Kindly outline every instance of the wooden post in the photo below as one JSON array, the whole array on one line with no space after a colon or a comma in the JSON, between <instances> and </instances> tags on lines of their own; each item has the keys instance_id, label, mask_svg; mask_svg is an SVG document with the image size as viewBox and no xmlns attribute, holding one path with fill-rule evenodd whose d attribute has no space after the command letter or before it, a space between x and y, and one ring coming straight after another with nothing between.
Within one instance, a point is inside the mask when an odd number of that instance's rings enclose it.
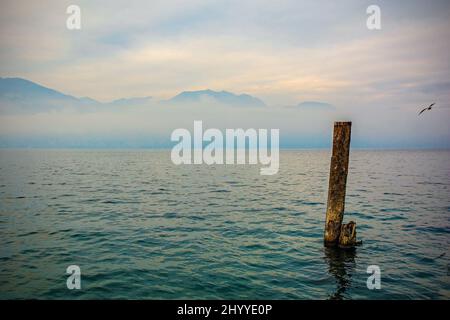
<instances>
[{"instance_id":1,"label":"wooden post","mask_svg":"<svg viewBox=\"0 0 450 320\"><path fill-rule=\"evenodd\" d=\"M324 237L324 245L328 247L337 246L339 242L344 212L347 176L348 170L351 132L351 122L334 122L333 145L330 169L329 184L327 208Z\"/></svg>"},{"instance_id":2,"label":"wooden post","mask_svg":"<svg viewBox=\"0 0 450 320\"><path fill-rule=\"evenodd\" d=\"M342 224L342 225L339 238L339 247L344 249L348 248L352 248L358 244L356 240L356 223L352 221L350 221L350 222L346 224Z\"/></svg>"}]
</instances>

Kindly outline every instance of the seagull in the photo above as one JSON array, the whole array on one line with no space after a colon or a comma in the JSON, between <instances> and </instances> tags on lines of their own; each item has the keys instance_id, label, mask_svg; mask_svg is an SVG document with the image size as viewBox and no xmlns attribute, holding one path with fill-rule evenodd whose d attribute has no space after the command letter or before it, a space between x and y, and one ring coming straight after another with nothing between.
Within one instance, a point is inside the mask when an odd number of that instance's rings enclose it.
<instances>
[{"instance_id":1,"label":"seagull","mask_svg":"<svg viewBox=\"0 0 450 320\"><path fill-rule=\"evenodd\" d=\"M428 107L427 107L421 110L418 115L421 115L424 111L429 110L431 110L433 105L435 105L435 103L430 104Z\"/></svg>"}]
</instances>

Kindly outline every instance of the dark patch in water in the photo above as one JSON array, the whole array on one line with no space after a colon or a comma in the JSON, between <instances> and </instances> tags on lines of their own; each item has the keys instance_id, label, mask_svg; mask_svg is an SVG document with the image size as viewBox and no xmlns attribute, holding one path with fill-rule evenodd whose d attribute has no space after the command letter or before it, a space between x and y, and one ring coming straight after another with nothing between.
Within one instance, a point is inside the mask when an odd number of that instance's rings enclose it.
<instances>
[{"instance_id":1,"label":"dark patch in water","mask_svg":"<svg viewBox=\"0 0 450 320\"><path fill-rule=\"evenodd\" d=\"M163 217L165 218L172 219L170 218L175 218L177 217L177 213L175 212L168 212L164 214Z\"/></svg>"}]
</instances>

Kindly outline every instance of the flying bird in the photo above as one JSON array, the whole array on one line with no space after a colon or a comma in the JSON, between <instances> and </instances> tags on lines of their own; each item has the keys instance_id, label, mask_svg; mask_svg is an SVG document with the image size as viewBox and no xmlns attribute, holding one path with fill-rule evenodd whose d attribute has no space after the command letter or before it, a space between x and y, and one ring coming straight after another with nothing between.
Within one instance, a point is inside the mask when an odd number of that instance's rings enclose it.
<instances>
[{"instance_id":1,"label":"flying bird","mask_svg":"<svg viewBox=\"0 0 450 320\"><path fill-rule=\"evenodd\" d=\"M421 115L424 111L429 110L431 110L433 105L435 105L435 103L430 104L428 107L427 107L421 110L418 115Z\"/></svg>"}]
</instances>

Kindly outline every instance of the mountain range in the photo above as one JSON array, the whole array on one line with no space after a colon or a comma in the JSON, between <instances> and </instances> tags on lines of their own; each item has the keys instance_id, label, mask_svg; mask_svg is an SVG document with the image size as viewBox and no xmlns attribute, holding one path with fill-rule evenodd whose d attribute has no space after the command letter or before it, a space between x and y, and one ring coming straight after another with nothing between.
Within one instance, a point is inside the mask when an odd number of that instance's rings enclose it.
<instances>
[{"instance_id":1,"label":"mountain range","mask_svg":"<svg viewBox=\"0 0 450 320\"><path fill-rule=\"evenodd\" d=\"M247 94L237 94L225 91L215 91L210 89L194 91L185 91L167 100L159 101L155 101L151 96L143 97L139 97L123 98L108 102L100 102L88 97L77 97L63 93L22 78L0 78L0 113L33 113L46 112L54 110L60 110L63 108L71 108L82 111L109 107L123 107L154 104L175 105L218 104L220 105L242 107L265 107L266 105L262 100ZM325 103L312 101L300 103L297 107L304 109L331 110L335 107Z\"/></svg>"},{"instance_id":2,"label":"mountain range","mask_svg":"<svg viewBox=\"0 0 450 320\"><path fill-rule=\"evenodd\" d=\"M243 94L237 95L233 93L225 91L215 91L207 89L208 90L190 91L185 91L168 100L167 102L172 103L176 103L189 104L203 102L219 103L224 105L241 106L264 107L266 106L264 102L257 98L247 94Z\"/></svg>"}]
</instances>

